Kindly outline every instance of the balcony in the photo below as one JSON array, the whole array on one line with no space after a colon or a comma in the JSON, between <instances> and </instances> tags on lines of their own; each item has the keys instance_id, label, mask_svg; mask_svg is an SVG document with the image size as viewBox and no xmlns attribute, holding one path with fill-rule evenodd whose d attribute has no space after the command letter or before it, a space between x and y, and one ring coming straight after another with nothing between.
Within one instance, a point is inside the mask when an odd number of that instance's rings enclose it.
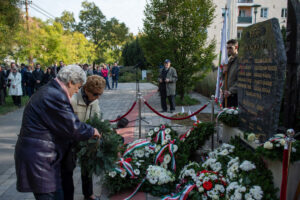
<instances>
[{"instance_id":1,"label":"balcony","mask_svg":"<svg viewBox=\"0 0 300 200\"><path fill-rule=\"evenodd\" d=\"M253 0L238 0L238 3L253 3Z\"/></svg>"},{"instance_id":2,"label":"balcony","mask_svg":"<svg viewBox=\"0 0 300 200\"><path fill-rule=\"evenodd\" d=\"M252 22L252 17L251 16L249 17L238 17L238 24L248 24L246 23L250 24L249 23L251 24Z\"/></svg>"}]
</instances>

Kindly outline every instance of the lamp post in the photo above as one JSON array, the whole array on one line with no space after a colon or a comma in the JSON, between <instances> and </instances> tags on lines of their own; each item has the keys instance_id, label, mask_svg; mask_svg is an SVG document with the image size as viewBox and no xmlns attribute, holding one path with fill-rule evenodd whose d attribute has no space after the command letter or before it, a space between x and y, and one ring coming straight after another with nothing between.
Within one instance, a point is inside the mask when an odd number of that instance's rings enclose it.
<instances>
[{"instance_id":1,"label":"lamp post","mask_svg":"<svg viewBox=\"0 0 300 200\"><path fill-rule=\"evenodd\" d=\"M254 23L256 23L256 20L257 8L261 6L262 5L256 4L255 4L252 6L254 9L255 20Z\"/></svg>"}]
</instances>

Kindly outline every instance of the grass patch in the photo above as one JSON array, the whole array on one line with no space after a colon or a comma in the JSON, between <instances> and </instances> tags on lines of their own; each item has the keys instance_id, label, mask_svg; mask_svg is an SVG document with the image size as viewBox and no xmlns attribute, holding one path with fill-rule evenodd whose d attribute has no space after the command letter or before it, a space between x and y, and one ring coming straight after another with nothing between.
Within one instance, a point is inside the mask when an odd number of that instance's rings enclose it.
<instances>
[{"instance_id":1,"label":"grass patch","mask_svg":"<svg viewBox=\"0 0 300 200\"><path fill-rule=\"evenodd\" d=\"M13 102L12 98L11 96L7 96L5 100L6 104L5 105L1 105L0 108L0 115L4 115L5 114L13 111L19 109L19 107L14 105ZM29 100L29 97L28 96L24 96L24 98L22 95L21 100L21 104L22 106L26 105Z\"/></svg>"},{"instance_id":2,"label":"grass patch","mask_svg":"<svg viewBox=\"0 0 300 200\"><path fill-rule=\"evenodd\" d=\"M175 99L176 105L177 106L188 106L200 104L200 101L196 99L192 98L187 94L185 95L184 96L183 100L181 100L179 95L177 95Z\"/></svg>"},{"instance_id":3,"label":"grass patch","mask_svg":"<svg viewBox=\"0 0 300 200\"><path fill-rule=\"evenodd\" d=\"M193 125L195 121L194 121L189 118L188 119L182 120L172 120L172 123L174 123L185 126L191 126ZM203 122L210 122L211 118L211 114L207 113L200 113L196 115L197 119ZM189 115L187 114L189 113L178 113L172 116L174 118L181 118Z\"/></svg>"}]
</instances>

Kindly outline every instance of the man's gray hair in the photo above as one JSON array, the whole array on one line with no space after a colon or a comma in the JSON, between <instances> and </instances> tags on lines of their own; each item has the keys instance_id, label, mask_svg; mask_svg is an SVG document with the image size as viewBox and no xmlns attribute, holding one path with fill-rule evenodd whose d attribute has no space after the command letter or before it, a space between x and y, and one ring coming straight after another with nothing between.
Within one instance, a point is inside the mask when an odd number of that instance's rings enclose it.
<instances>
[{"instance_id":1,"label":"man's gray hair","mask_svg":"<svg viewBox=\"0 0 300 200\"><path fill-rule=\"evenodd\" d=\"M75 84L80 83L85 84L86 80L87 79L86 74L80 66L76 65L69 65L60 69L59 74L58 72L57 78L61 81L66 84L67 83L71 81L72 84Z\"/></svg>"}]
</instances>

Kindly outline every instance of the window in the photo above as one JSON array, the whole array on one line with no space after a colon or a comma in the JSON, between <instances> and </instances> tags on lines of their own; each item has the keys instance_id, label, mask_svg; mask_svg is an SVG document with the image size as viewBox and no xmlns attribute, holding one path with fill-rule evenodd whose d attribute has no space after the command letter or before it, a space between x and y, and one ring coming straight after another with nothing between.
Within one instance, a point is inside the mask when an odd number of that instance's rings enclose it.
<instances>
[{"instance_id":1,"label":"window","mask_svg":"<svg viewBox=\"0 0 300 200\"><path fill-rule=\"evenodd\" d=\"M246 11L244 10L239 10L239 17L245 17L246 15Z\"/></svg>"},{"instance_id":2,"label":"window","mask_svg":"<svg viewBox=\"0 0 300 200\"><path fill-rule=\"evenodd\" d=\"M242 34L242 30L237 30L237 38L240 39L241 39Z\"/></svg>"},{"instance_id":3,"label":"window","mask_svg":"<svg viewBox=\"0 0 300 200\"><path fill-rule=\"evenodd\" d=\"M222 17L226 16L225 15L225 10L226 12L225 8L222 8Z\"/></svg>"},{"instance_id":4,"label":"window","mask_svg":"<svg viewBox=\"0 0 300 200\"><path fill-rule=\"evenodd\" d=\"M282 8L281 15L281 17L286 18L287 16L287 8Z\"/></svg>"},{"instance_id":5,"label":"window","mask_svg":"<svg viewBox=\"0 0 300 200\"><path fill-rule=\"evenodd\" d=\"M264 18L268 18L268 8L261 8L261 17Z\"/></svg>"}]
</instances>

